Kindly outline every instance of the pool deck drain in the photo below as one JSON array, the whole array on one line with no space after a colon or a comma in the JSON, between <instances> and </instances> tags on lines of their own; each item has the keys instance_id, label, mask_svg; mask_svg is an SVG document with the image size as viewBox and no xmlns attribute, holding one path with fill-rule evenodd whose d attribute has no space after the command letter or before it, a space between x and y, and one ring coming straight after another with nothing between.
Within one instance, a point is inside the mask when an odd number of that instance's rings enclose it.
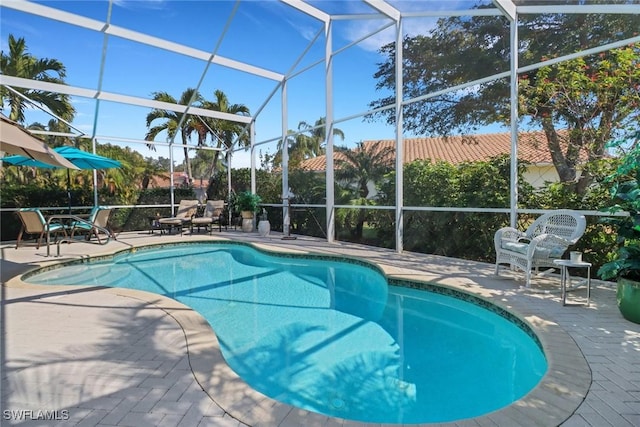
<instances>
[{"instance_id":1,"label":"pool deck drain","mask_svg":"<svg viewBox=\"0 0 640 427\"><path fill-rule=\"evenodd\" d=\"M275 401L250 388L229 369L218 350L216 336L199 314L172 300L140 291L94 287L35 286L22 283L17 276L37 266L68 259L105 254L142 245L184 241L225 239L246 241L275 250L344 255L369 260L381 266L388 275L409 280L424 280L471 292L515 312L535 327L549 359L550 369L540 386L508 408L477 418L438 425L535 426L640 426L640 326L622 319L615 304L615 288L609 283L594 281L591 306L561 306L559 293L523 292L521 275L507 273L505 277L493 276L493 265L420 254L405 253L344 243L329 244L323 241L300 236L295 240L282 241L278 235L263 239L254 233L224 232L215 235L177 236L124 233L106 246L76 243L62 246L62 258L45 258L46 248L2 246L2 309L0 320L2 336L2 425L7 425L188 426L359 426L372 425L316 415ZM533 280L534 288L554 287L558 277ZM579 290L571 294L572 299L582 296Z\"/></svg>"}]
</instances>

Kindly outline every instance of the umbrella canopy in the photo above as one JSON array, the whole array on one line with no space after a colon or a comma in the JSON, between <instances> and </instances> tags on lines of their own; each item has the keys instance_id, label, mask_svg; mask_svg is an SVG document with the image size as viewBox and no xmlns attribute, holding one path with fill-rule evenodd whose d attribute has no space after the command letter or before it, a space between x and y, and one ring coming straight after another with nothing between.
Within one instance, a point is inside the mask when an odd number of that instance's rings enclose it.
<instances>
[{"instance_id":1,"label":"umbrella canopy","mask_svg":"<svg viewBox=\"0 0 640 427\"><path fill-rule=\"evenodd\" d=\"M53 149L63 157L68 160L80 169L101 169L118 168L122 166L120 162L116 160L102 156L83 151L71 146L64 146Z\"/></svg>"},{"instance_id":2,"label":"umbrella canopy","mask_svg":"<svg viewBox=\"0 0 640 427\"><path fill-rule=\"evenodd\" d=\"M121 167L121 163L116 160L86 152L70 146L63 146L53 149L53 151L67 161L71 163L73 169L105 169ZM26 166L48 168L59 168L64 167L46 163L24 156L10 156L1 159L3 162L18 166Z\"/></svg>"},{"instance_id":3,"label":"umbrella canopy","mask_svg":"<svg viewBox=\"0 0 640 427\"><path fill-rule=\"evenodd\" d=\"M54 151L43 142L33 136L27 131L15 122L0 114L0 150L9 154L14 154L26 156L26 158L54 167L74 169L79 168Z\"/></svg>"},{"instance_id":4,"label":"umbrella canopy","mask_svg":"<svg viewBox=\"0 0 640 427\"><path fill-rule=\"evenodd\" d=\"M74 169L102 169L117 168L121 167L121 163L116 160L86 152L70 146L62 146L54 149L53 151L67 161L71 163ZM25 156L10 156L1 159L3 162L18 166L26 166L46 168L60 168L61 166L52 165L48 163L44 163ZM67 167L67 188L69 207L69 213L71 213L71 181L69 171Z\"/></svg>"}]
</instances>

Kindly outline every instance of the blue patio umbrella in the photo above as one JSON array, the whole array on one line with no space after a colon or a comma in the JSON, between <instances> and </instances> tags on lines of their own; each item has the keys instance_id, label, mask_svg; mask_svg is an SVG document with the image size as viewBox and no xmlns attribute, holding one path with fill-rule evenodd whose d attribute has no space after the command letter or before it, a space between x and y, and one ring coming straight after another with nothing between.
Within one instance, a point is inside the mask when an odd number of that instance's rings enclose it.
<instances>
[{"instance_id":1,"label":"blue patio umbrella","mask_svg":"<svg viewBox=\"0 0 640 427\"><path fill-rule=\"evenodd\" d=\"M80 169L97 169L97 170L122 167L119 161L87 152L81 150L71 146L54 147L54 151ZM38 161L26 156L16 156L3 157L1 160L8 164L19 166L25 166L45 168L61 168L61 167ZM69 212L71 212L71 190L70 192L71 183L69 169L67 169L67 190L69 202Z\"/></svg>"},{"instance_id":2,"label":"blue patio umbrella","mask_svg":"<svg viewBox=\"0 0 640 427\"><path fill-rule=\"evenodd\" d=\"M68 168L77 169L77 167L62 157L51 148L43 141L35 137L25 128L0 113L0 151L13 155L26 155L27 157L41 161L41 162Z\"/></svg>"},{"instance_id":3,"label":"blue patio umbrella","mask_svg":"<svg viewBox=\"0 0 640 427\"><path fill-rule=\"evenodd\" d=\"M105 169L122 167L119 161L87 152L71 146L61 146L53 149L56 152L80 169ZM2 158L2 162L18 166L26 166L46 168L60 168L59 166L53 165L35 160L26 156L17 155Z\"/></svg>"}]
</instances>

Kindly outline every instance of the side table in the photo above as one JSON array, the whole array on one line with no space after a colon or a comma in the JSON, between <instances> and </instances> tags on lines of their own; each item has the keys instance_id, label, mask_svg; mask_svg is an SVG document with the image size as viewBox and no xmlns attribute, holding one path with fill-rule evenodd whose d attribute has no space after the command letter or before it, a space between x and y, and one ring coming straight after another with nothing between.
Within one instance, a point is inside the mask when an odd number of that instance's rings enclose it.
<instances>
[{"instance_id":1,"label":"side table","mask_svg":"<svg viewBox=\"0 0 640 427\"><path fill-rule=\"evenodd\" d=\"M563 306L566 305L567 281L569 276L568 272L568 268L587 268L587 287L586 306L589 306L590 302L591 274L591 268L592 264L588 262L580 261L573 261L569 259L557 259L553 260L554 264L558 265L561 270L561 284L562 300Z\"/></svg>"},{"instance_id":2,"label":"side table","mask_svg":"<svg viewBox=\"0 0 640 427\"><path fill-rule=\"evenodd\" d=\"M162 235L162 230L161 225L159 221L161 217L159 216L147 216L147 218L149 226L149 234L154 234L154 230L160 230Z\"/></svg>"}]
</instances>

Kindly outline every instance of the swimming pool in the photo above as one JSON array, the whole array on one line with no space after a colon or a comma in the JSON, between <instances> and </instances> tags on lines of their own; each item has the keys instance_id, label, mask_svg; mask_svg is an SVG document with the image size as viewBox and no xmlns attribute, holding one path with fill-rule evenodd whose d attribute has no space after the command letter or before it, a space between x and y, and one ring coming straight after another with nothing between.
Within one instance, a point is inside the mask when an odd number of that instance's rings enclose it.
<instances>
[{"instance_id":1,"label":"swimming pool","mask_svg":"<svg viewBox=\"0 0 640 427\"><path fill-rule=\"evenodd\" d=\"M28 277L27 282L49 284L81 284L129 287L158 293L177 299L202 314L215 331L228 364L254 388L276 399L299 407L333 416L362 421L393 423L443 422L476 416L501 408L520 398L536 385L546 370L544 355L531 333L499 310L491 310L442 292L435 285L430 292L388 284L379 271L362 263L344 263L331 258L284 257L261 253L243 245L207 243L137 250L99 261L79 263Z\"/></svg>"}]
</instances>

